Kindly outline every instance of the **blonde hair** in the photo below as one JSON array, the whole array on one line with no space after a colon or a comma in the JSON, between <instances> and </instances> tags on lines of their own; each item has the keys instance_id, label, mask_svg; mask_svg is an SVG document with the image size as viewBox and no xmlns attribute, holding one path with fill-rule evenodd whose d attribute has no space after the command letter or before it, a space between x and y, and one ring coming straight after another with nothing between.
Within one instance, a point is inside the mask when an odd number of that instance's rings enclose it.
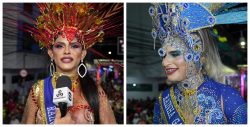
<instances>
[{"instance_id":1,"label":"blonde hair","mask_svg":"<svg viewBox=\"0 0 250 127\"><path fill-rule=\"evenodd\" d=\"M207 28L196 31L198 34L200 36L203 43L203 53L201 59L203 63L203 65L202 72L207 75L211 78L218 82L223 83L224 83L224 75L223 70L222 70L224 66L222 62L221 61L218 50L217 46L215 44L213 37L212 37L209 29Z\"/></svg>"}]
</instances>

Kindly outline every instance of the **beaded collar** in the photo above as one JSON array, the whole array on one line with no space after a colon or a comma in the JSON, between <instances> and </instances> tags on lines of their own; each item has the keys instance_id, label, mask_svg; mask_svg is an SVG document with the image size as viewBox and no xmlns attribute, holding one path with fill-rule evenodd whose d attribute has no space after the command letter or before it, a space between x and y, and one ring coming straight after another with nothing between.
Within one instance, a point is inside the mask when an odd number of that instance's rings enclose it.
<instances>
[{"instance_id":1,"label":"beaded collar","mask_svg":"<svg viewBox=\"0 0 250 127\"><path fill-rule=\"evenodd\" d=\"M198 88L204 81L204 76L201 74L199 73L191 77L184 80L185 81L180 82L177 84L177 88L182 92L184 96L190 96L195 94Z\"/></svg>"},{"instance_id":2,"label":"beaded collar","mask_svg":"<svg viewBox=\"0 0 250 127\"><path fill-rule=\"evenodd\" d=\"M56 88L56 81L58 78L59 77L63 75L65 75L69 77L70 77L70 78L72 82L72 91L73 93L78 86L79 88L79 78L77 74L68 75L63 73L56 72L53 74L52 81L53 88Z\"/></svg>"}]
</instances>

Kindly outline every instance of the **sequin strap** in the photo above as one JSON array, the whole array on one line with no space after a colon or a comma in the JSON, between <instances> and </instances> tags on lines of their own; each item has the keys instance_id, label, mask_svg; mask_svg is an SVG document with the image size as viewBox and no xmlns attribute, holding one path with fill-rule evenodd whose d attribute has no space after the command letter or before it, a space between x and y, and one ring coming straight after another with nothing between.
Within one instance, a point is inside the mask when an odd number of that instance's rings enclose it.
<instances>
[{"instance_id":1,"label":"sequin strap","mask_svg":"<svg viewBox=\"0 0 250 127\"><path fill-rule=\"evenodd\" d=\"M185 123L185 122L184 118L180 115L178 111L174 105L175 104L171 93L173 93L173 90L172 92L170 91L174 89L173 88L172 86L171 89L168 89L161 94L159 100L160 105L162 114L165 114L163 115L162 116L164 121L166 121L166 123L175 124L181 124Z\"/></svg>"},{"instance_id":2,"label":"sequin strap","mask_svg":"<svg viewBox=\"0 0 250 127\"><path fill-rule=\"evenodd\" d=\"M43 114L47 116L45 116L47 121L45 121L49 124L53 124L54 122L55 116L55 112L56 106L53 102L53 97L54 91L52 83L52 77L49 77L45 79L44 82L44 102L45 104L44 106L45 114Z\"/></svg>"},{"instance_id":3,"label":"sequin strap","mask_svg":"<svg viewBox=\"0 0 250 127\"><path fill-rule=\"evenodd\" d=\"M164 113L163 105L162 104L162 100L161 102L162 98L162 92L161 92L159 97L160 109L161 111L160 112L161 116L163 119L166 125L167 123L168 125L168 122ZM162 120L159 121L162 122Z\"/></svg>"},{"instance_id":4,"label":"sequin strap","mask_svg":"<svg viewBox=\"0 0 250 127\"><path fill-rule=\"evenodd\" d=\"M87 109L92 112L93 112L93 111L90 106L81 104L82 105L73 106L69 108L68 109L69 112L73 112L83 109Z\"/></svg>"},{"instance_id":5,"label":"sequin strap","mask_svg":"<svg viewBox=\"0 0 250 127\"><path fill-rule=\"evenodd\" d=\"M39 88L39 87L38 83L36 83L32 86L31 91L31 97L33 102L34 102L37 107L39 107L38 104Z\"/></svg>"},{"instance_id":6,"label":"sequin strap","mask_svg":"<svg viewBox=\"0 0 250 127\"><path fill-rule=\"evenodd\" d=\"M43 124L53 124L55 117L55 110L56 106L53 103L53 93L52 78L50 77L46 78L45 80L41 80L39 83L39 89L40 89L39 93L41 108L42 116L42 120Z\"/></svg>"},{"instance_id":7,"label":"sequin strap","mask_svg":"<svg viewBox=\"0 0 250 127\"><path fill-rule=\"evenodd\" d=\"M178 113L180 117L183 121L186 125L187 124L186 120L183 115L183 113L181 109L177 103L176 98L174 94L174 87L171 87L170 90L170 95L174 106Z\"/></svg>"},{"instance_id":8,"label":"sequin strap","mask_svg":"<svg viewBox=\"0 0 250 127\"><path fill-rule=\"evenodd\" d=\"M45 124L46 124L46 120L47 122L46 117L45 113L46 115L45 110L44 95L44 86L43 88L44 84L44 80L40 80L42 81L39 81L39 86L40 92L39 90L39 95L41 107L42 117L42 123Z\"/></svg>"}]
</instances>

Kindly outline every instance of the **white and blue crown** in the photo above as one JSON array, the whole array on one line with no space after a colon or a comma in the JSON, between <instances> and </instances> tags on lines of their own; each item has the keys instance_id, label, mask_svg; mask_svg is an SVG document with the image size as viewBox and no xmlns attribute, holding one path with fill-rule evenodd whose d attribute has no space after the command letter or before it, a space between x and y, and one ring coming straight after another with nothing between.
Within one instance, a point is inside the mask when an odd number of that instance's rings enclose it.
<instances>
[{"instance_id":1,"label":"white and blue crown","mask_svg":"<svg viewBox=\"0 0 250 127\"><path fill-rule=\"evenodd\" d=\"M164 41L163 39L170 35L174 34L178 34L179 36L184 37L188 33L191 31L197 30L203 28L210 27L214 25L215 25L215 18L205 7L200 4L192 3L174 3L176 4L171 3L168 3L164 4L155 4L149 8L149 13L152 18L154 23L154 27L152 30L152 36L154 39L159 38L161 42L165 42Z\"/></svg>"},{"instance_id":2,"label":"white and blue crown","mask_svg":"<svg viewBox=\"0 0 250 127\"><path fill-rule=\"evenodd\" d=\"M200 29L214 26L216 24L223 24L242 23L246 23L247 19L247 7L236 7L241 3L157 3L149 8L149 13L152 18L153 22L152 36L155 40L158 37L161 42L162 43L167 36L174 34L179 34L182 38L189 33Z\"/></svg>"}]
</instances>

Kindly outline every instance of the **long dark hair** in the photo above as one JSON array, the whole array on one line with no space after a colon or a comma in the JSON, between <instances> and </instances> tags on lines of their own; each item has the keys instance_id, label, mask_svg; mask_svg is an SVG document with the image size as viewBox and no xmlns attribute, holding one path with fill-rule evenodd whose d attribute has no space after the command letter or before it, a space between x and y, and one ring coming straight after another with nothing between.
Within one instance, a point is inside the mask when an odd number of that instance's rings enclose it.
<instances>
[{"instance_id":1,"label":"long dark hair","mask_svg":"<svg viewBox=\"0 0 250 127\"><path fill-rule=\"evenodd\" d=\"M91 108L94 112L94 121L95 119L94 123L96 124L99 124L100 122L99 115L100 117L99 112L99 99L97 87L94 80L89 76L88 71L87 73L82 79L79 75L81 89L84 96L86 100L90 106ZM80 73L82 73L86 70L80 68Z\"/></svg>"}]
</instances>

